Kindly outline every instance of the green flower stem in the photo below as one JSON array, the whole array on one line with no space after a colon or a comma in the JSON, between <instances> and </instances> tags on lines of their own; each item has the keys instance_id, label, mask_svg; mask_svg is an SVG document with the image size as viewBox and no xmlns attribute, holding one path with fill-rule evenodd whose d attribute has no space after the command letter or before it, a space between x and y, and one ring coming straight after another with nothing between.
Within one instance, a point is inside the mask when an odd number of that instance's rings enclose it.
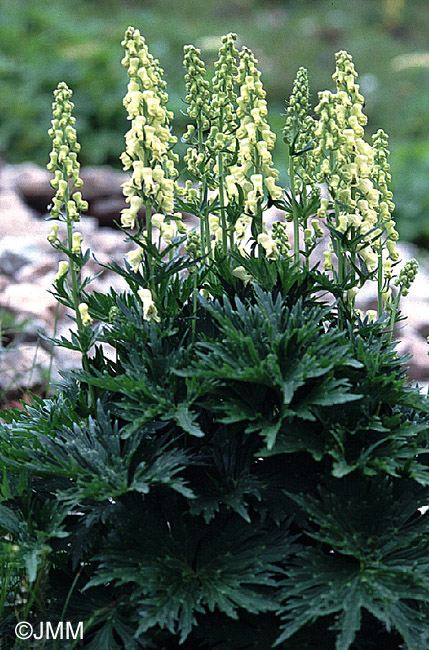
<instances>
[{"instance_id":1,"label":"green flower stem","mask_svg":"<svg viewBox=\"0 0 429 650\"><path fill-rule=\"evenodd\" d=\"M151 245L152 243L152 202L147 198L145 202L146 222L147 239ZM149 279L150 277L149 283L153 295L154 289L153 281L152 277L153 267L151 254L147 254L147 258L149 273Z\"/></svg>"},{"instance_id":2,"label":"green flower stem","mask_svg":"<svg viewBox=\"0 0 429 650\"><path fill-rule=\"evenodd\" d=\"M228 242L227 237L228 237L226 216L225 203L224 173L224 166L223 153L218 151L218 161L219 183L219 197L220 209L222 232L222 244L223 252L226 256L228 248Z\"/></svg>"},{"instance_id":3,"label":"green flower stem","mask_svg":"<svg viewBox=\"0 0 429 650\"><path fill-rule=\"evenodd\" d=\"M337 256L338 267L337 274L337 281L340 286L344 283L346 267L345 262L345 253L342 244L340 240L334 240L334 249ZM340 329L343 325L343 320L342 307L340 302L338 308L338 321ZM338 226L339 216L339 210L337 202L335 200L335 222Z\"/></svg>"},{"instance_id":4,"label":"green flower stem","mask_svg":"<svg viewBox=\"0 0 429 650\"><path fill-rule=\"evenodd\" d=\"M50 385L52 369L54 352L54 342L52 342L50 349L50 355L48 372L47 379L47 390ZM55 312L54 319L53 336L55 339L56 335L59 315L59 302L57 302Z\"/></svg>"},{"instance_id":5,"label":"green flower stem","mask_svg":"<svg viewBox=\"0 0 429 650\"><path fill-rule=\"evenodd\" d=\"M257 208L255 216L256 224L256 229L258 234L262 233L263 215L261 202L260 198L257 203ZM258 257L261 258L264 254L265 251L262 245L258 243Z\"/></svg>"},{"instance_id":6,"label":"green flower stem","mask_svg":"<svg viewBox=\"0 0 429 650\"><path fill-rule=\"evenodd\" d=\"M380 241L378 249L378 259L377 280L377 284L378 306L378 317L380 318L383 312L383 300L382 296L383 284L383 266L382 247L381 236Z\"/></svg>"},{"instance_id":7,"label":"green flower stem","mask_svg":"<svg viewBox=\"0 0 429 650\"><path fill-rule=\"evenodd\" d=\"M298 208L296 199L295 188L295 164L294 157L290 150L289 155L289 173L290 191L292 199L293 228L294 238L294 264L299 265L300 258L299 245L299 221Z\"/></svg>"},{"instance_id":8,"label":"green flower stem","mask_svg":"<svg viewBox=\"0 0 429 650\"><path fill-rule=\"evenodd\" d=\"M201 181L200 190L200 208L201 212L200 221L200 232L202 251L203 256L207 253L211 254L209 219L209 214L206 208L207 196L207 181L205 169L205 162L203 161L200 167L200 177ZM198 148L198 152L201 153L205 147L201 116L200 114L197 120Z\"/></svg>"},{"instance_id":9,"label":"green flower stem","mask_svg":"<svg viewBox=\"0 0 429 650\"><path fill-rule=\"evenodd\" d=\"M402 295L402 287L401 287L393 304L390 316L389 327L389 343L391 343L393 339L393 332L396 319L396 315L398 310L400 299Z\"/></svg>"},{"instance_id":10,"label":"green flower stem","mask_svg":"<svg viewBox=\"0 0 429 650\"><path fill-rule=\"evenodd\" d=\"M356 278L355 268L356 264L356 252L354 249L351 253L350 257L351 261L350 267L350 271L352 275L353 281L353 286ZM351 232L351 236L352 240L354 238L355 234L354 228L352 228ZM355 305L355 297L353 297L352 304L353 309Z\"/></svg>"},{"instance_id":11,"label":"green flower stem","mask_svg":"<svg viewBox=\"0 0 429 650\"><path fill-rule=\"evenodd\" d=\"M192 331L192 346L194 345L195 339L196 328L197 308L197 273L195 269L193 276L194 275L193 279L194 285L193 304L193 308Z\"/></svg>"},{"instance_id":12,"label":"green flower stem","mask_svg":"<svg viewBox=\"0 0 429 650\"><path fill-rule=\"evenodd\" d=\"M146 224L147 236L150 243L150 244L154 243L152 241L152 207L151 202L150 200L146 200L145 204L146 212Z\"/></svg>"},{"instance_id":13,"label":"green flower stem","mask_svg":"<svg viewBox=\"0 0 429 650\"><path fill-rule=\"evenodd\" d=\"M70 258L70 274L72 286L72 300L75 313L79 336L82 337L85 327L83 324L79 309L80 299L80 291L78 287L78 275L74 263ZM67 205L67 201L65 201L66 211L67 228L68 248L72 250L73 222L69 215ZM87 350L81 350L82 358L82 366L86 373L90 373L90 368L87 354ZM95 405L95 400L93 387L89 384L89 389L90 405Z\"/></svg>"}]
</instances>

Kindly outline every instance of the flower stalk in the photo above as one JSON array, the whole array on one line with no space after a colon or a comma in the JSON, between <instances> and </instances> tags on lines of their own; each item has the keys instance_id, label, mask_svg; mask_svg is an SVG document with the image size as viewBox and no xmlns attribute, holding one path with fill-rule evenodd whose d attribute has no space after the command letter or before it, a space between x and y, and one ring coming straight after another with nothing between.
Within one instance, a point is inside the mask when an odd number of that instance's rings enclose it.
<instances>
[{"instance_id":1,"label":"flower stalk","mask_svg":"<svg viewBox=\"0 0 429 650\"><path fill-rule=\"evenodd\" d=\"M56 191L49 216L59 223L54 223L48 239L53 247L63 249L70 261L61 261L55 280L58 289L60 285L63 289L65 282L69 276L72 283L68 293L75 314L81 347L82 363L84 369L89 372L88 346L82 344L86 327L91 324L92 320L88 313L86 318L82 318L81 270L83 265L81 253L81 234L74 231L74 224L81 220L81 213L88 209L88 203L82 199L80 189L83 184L79 174L80 166L77 160L77 154L80 150L75 128L75 118L71 115L74 106L71 100L72 92L65 83L61 81L54 93L52 128L48 131L53 143L48 170L55 174L50 184ZM67 231L67 245L65 249L58 238L60 221L65 222ZM93 390L90 386L90 396L94 399Z\"/></svg>"}]
</instances>

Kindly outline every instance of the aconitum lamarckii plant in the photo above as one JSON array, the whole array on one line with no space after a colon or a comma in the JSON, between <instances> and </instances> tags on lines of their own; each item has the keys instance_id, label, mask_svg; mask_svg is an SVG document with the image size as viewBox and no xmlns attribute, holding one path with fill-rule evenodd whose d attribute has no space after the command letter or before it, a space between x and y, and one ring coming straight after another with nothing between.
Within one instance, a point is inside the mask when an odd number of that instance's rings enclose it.
<instances>
[{"instance_id":1,"label":"aconitum lamarckii plant","mask_svg":"<svg viewBox=\"0 0 429 650\"><path fill-rule=\"evenodd\" d=\"M369 144L365 139L363 101L350 54L336 54L335 92L322 91L313 116L310 111L307 71L300 68L287 106L284 134L289 165L289 189L282 188L271 155L275 141L256 58L247 47L236 51L234 33L223 37L212 80L195 46L185 46L186 100L190 122L184 137L189 146L182 165L176 154L163 72L137 29L129 28L122 43L129 80L124 102L130 123L121 160L130 177L122 186L129 206L120 215L122 231L134 245L125 262L104 265L124 278L129 289L121 293L89 291L92 278L84 274L90 254L75 228L87 206L79 174L78 145L70 89L62 81L54 94L50 169L56 194L51 211L50 243L65 255L53 283L56 298L75 312L76 328L55 343L81 352L82 369L66 373L53 396L5 413L0 429L0 532L2 536L0 578L0 631L4 648L41 647L31 633L24 642L16 634L16 623L67 622L83 628L79 638L43 638L44 650L84 648L88 650L266 650L378 650L382 648L426 650L429 640L428 442L429 412L427 397L406 383L405 368L392 340L401 295L406 294L418 268L415 260L407 262L399 274L386 135L380 130ZM356 309L356 296L367 281L377 286L378 311L365 314ZM276 207L277 220L270 226L269 208ZM190 227L185 214L194 215L197 227ZM322 267L312 262L321 247Z\"/></svg>"}]
</instances>

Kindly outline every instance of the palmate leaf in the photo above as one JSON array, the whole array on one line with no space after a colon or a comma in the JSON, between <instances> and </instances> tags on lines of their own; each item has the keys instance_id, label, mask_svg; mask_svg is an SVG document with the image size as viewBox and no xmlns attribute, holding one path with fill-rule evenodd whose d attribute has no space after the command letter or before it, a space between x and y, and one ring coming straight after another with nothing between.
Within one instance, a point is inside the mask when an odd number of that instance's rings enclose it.
<instances>
[{"instance_id":1,"label":"palmate leaf","mask_svg":"<svg viewBox=\"0 0 429 650\"><path fill-rule=\"evenodd\" d=\"M285 418L277 435L275 443L272 447L267 446L260 449L256 452L256 456L264 458L276 455L285 454L290 454L304 451L310 453L316 461L320 461L323 455L325 447L323 438L320 434L320 428L318 423L303 422L292 415L290 418Z\"/></svg>"},{"instance_id":2,"label":"palmate leaf","mask_svg":"<svg viewBox=\"0 0 429 650\"><path fill-rule=\"evenodd\" d=\"M190 453L178 448L170 448L165 435L152 439L153 426L143 427L131 438L123 439L118 425L99 402L96 420L90 417L87 424L76 425L71 429L65 428L57 433L56 437L49 437L39 433L34 434L39 443L38 448L26 450L29 457L28 468L42 475L62 476L71 481L68 487L57 492L58 498L70 504L89 498L102 501L108 498L116 498L129 492L136 492L147 494L154 485L167 486L189 498L193 498L194 494L180 475L190 461Z\"/></svg>"},{"instance_id":3,"label":"palmate leaf","mask_svg":"<svg viewBox=\"0 0 429 650\"><path fill-rule=\"evenodd\" d=\"M303 520L303 532L330 552L309 548L286 569L287 577L284 584L286 624L279 640L284 640L319 617L336 614L337 648L343 650L349 648L360 625L361 608L365 609L385 625L387 630L397 629L411 650L423 650L422 636L427 628L427 616L423 610L423 604L429 602L429 518L416 510L428 499L424 490L414 482L405 479L395 482L389 482L381 476L376 479L362 476L350 475L341 480L329 479L326 486L318 489L319 496L287 493L292 500L299 504L307 517L307 525Z\"/></svg>"},{"instance_id":4,"label":"palmate leaf","mask_svg":"<svg viewBox=\"0 0 429 650\"><path fill-rule=\"evenodd\" d=\"M131 555L124 553L124 547L100 553L95 559L99 565L96 576L87 584L86 589L113 582L118 586L132 585L132 606L137 608L139 616L139 632L146 632L158 628L180 635L180 643L187 638L196 622L196 615L216 611L234 619L238 617L240 608L254 614L275 610L280 605L275 595L276 578L281 572L276 564L286 559L294 550L294 539L289 536L287 522L276 529L270 530L254 526L250 529L242 520L223 518L223 525L205 525L194 520L185 521L180 515L170 512L168 527L162 528L157 520L147 521L145 538L140 541L140 548Z\"/></svg>"},{"instance_id":5,"label":"palmate leaf","mask_svg":"<svg viewBox=\"0 0 429 650\"><path fill-rule=\"evenodd\" d=\"M290 499L300 506L300 510L307 518L307 524L304 528L306 534L340 553L354 557L357 562L367 562L370 558L382 561L395 551L405 558L425 541L429 532L429 516L420 514L419 509L427 502L427 492L415 482L403 478L397 481L387 478L381 474L376 477L363 476L355 472L341 479L327 478L323 485L319 483L316 491L312 493L297 493L287 492Z\"/></svg>"},{"instance_id":6,"label":"palmate leaf","mask_svg":"<svg viewBox=\"0 0 429 650\"><path fill-rule=\"evenodd\" d=\"M314 549L305 549L297 560L293 560L286 570L287 577L282 583L285 599L282 618L282 632L275 644L276 646L293 636L296 632L320 618L333 614L336 615L335 629L339 631L336 641L336 650L348 650L353 642L361 622L361 611L363 607L383 623L388 631L395 629L399 632L406 643L408 650L426 650L425 641L427 633L427 617L418 601L426 602L429 595L429 589L409 587L409 570L403 573L401 581L385 567L375 564L362 568L356 563L336 554L330 555Z\"/></svg>"},{"instance_id":7,"label":"palmate leaf","mask_svg":"<svg viewBox=\"0 0 429 650\"><path fill-rule=\"evenodd\" d=\"M202 303L219 325L219 336L216 340L202 341L196 345L196 356L187 370L180 370L180 376L191 376L206 384L205 407L219 414L217 419L224 423L246 422L247 433L260 432L269 450L274 446L278 433L285 419L295 415L303 420L314 421L321 409L335 405L359 400L362 395L352 392L352 384L347 378L334 376L339 372L343 373L345 368L362 369L362 364L353 358L351 347L339 333L325 328L323 321L328 311L320 307L309 308L304 316L301 300L289 310L280 294L275 298L255 287L256 305L242 303L240 299L216 301L212 304Z\"/></svg>"},{"instance_id":8,"label":"palmate leaf","mask_svg":"<svg viewBox=\"0 0 429 650\"><path fill-rule=\"evenodd\" d=\"M189 512L194 515L202 515L207 524L214 518L215 514L226 507L240 515L246 522L251 523L251 518L249 512L250 505L261 501L266 484L263 478L251 471L255 466L252 454L252 448L248 440L242 435L233 435L232 429L221 428L211 439L212 447L203 448L202 453L206 459L199 471L194 472L192 483L198 496L189 505Z\"/></svg>"}]
</instances>

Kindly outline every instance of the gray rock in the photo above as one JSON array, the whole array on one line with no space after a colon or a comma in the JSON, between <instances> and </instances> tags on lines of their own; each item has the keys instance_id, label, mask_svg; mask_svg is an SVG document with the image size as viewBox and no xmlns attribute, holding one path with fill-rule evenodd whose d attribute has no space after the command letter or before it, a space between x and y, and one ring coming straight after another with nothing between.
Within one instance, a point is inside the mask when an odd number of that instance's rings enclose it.
<instances>
[{"instance_id":1,"label":"gray rock","mask_svg":"<svg viewBox=\"0 0 429 650\"><path fill-rule=\"evenodd\" d=\"M27 238L9 235L0 239L0 273L13 278L24 266L40 262L44 255L43 251Z\"/></svg>"},{"instance_id":2,"label":"gray rock","mask_svg":"<svg viewBox=\"0 0 429 650\"><path fill-rule=\"evenodd\" d=\"M58 303L52 295L48 293L47 288L29 282L18 284L9 284L0 295L0 307L7 309L16 314L23 316L29 316L33 318L40 318L46 323L53 323L53 321ZM64 312L64 307L59 304L59 311L60 317Z\"/></svg>"}]
</instances>

